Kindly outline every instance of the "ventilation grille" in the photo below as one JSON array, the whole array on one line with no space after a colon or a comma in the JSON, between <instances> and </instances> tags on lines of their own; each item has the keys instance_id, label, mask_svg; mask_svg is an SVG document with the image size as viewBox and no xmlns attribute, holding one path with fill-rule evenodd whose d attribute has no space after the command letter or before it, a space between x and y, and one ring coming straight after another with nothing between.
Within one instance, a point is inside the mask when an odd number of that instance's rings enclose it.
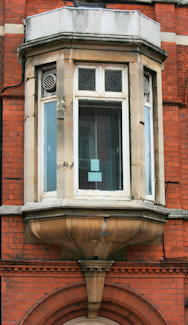
<instances>
[{"instance_id":1,"label":"ventilation grille","mask_svg":"<svg viewBox=\"0 0 188 325\"><path fill-rule=\"evenodd\" d=\"M150 88L149 81L145 78L147 77L143 77L143 86L144 94L149 94L150 90Z\"/></svg>"},{"instance_id":2,"label":"ventilation grille","mask_svg":"<svg viewBox=\"0 0 188 325\"><path fill-rule=\"evenodd\" d=\"M49 74L45 76L43 80L43 87L46 91L50 92L54 92L56 89L56 75L54 74Z\"/></svg>"}]
</instances>

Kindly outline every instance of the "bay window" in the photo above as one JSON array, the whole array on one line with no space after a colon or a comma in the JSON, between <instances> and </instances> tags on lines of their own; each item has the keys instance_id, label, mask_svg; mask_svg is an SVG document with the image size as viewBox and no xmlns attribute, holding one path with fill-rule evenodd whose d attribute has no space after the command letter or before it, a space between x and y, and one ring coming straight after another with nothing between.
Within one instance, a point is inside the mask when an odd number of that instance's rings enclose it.
<instances>
[{"instance_id":1,"label":"bay window","mask_svg":"<svg viewBox=\"0 0 188 325\"><path fill-rule=\"evenodd\" d=\"M25 61L25 100L24 195L25 239L26 243L61 245L61 259L77 260L105 259L121 260L125 257L124 246L147 244L161 237L167 213L164 209L157 205L165 205L163 130L162 86L161 69L167 54L161 47L159 24L136 11L132 10L125 12L100 8L64 7L27 18L25 43L20 46L19 53L20 63L23 56Z\"/></svg>"},{"instance_id":2,"label":"bay window","mask_svg":"<svg viewBox=\"0 0 188 325\"><path fill-rule=\"evenodd\" d=\"M64 200L70 200L75 204L82 204L82 199L87 198L88 203L97 204L99 198L108 199L106 204L111 204L110 200L119 201L124 205L142 203L148 201L163 205L165 204L164 182L163 117L161 75L162 64L168 54L161 48L159 25L136 11L127 11L126 14L116 10L72 8L63 8L27 18L26 42L21 45L19 51L19 59L26 58L25 96L25 159L24 170L25 186L25 202L38 202L49 199L58 199L50 204L63 204ZM50 28L52 20L55 29ZM145 34L145 29L153 31ZM43 29L44 24L43 19L47 28ZM121 28L117 22L121 21Z\"/></svg>"}]
</instances>

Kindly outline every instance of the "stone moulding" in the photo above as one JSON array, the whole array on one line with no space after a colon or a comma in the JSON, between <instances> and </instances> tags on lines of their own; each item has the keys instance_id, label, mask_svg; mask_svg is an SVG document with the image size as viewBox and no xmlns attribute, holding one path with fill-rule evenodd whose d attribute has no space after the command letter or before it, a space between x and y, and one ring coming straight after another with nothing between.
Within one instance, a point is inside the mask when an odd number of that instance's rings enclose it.
<instances>
[{"instance_id":1,"label":"stone moulding","mask_svg":"<svg viewBox=\"0 0 188 325\"><path fill-rule=\"evenodd\" d=\"M0 215L4 216L7 215L22 215L27 212L32 211L38 211L42 210L42 207L40 207L40 203L36 203L31 204L31 208L27 208L27 204L24 206L17 206L11 205L13 206L5 205L0 206ZM187 220L188 218L188 210L176 209L168 209L163 207L155 206L155 205L151 207L147 206L147 207L143 205L143 209L144 208L149 211L149 210L152 211L154 210L161 214L166 213L164 214L168 215L168 219L182 219ZM61 206L59 205L58 205L53 208L60 208ZM54 207L52 206L46 208L48 209L46 210L51 209ZM26 217L27 220L32 219L31 217ZM38 207L34 208L35 205L39 205ZM62 205L62 208L67 207ZM104 208L105 210L105 206L104 204ZM132 209L133 207L136 209L133 205ZM139 210L141 207L140 205Z\"/></svg>"},{"instance_id":2,"label":"stone moulding","mask_svg":"<svg viewBox=\"0 0 188 325\"><path fill-rule=\"evenodd\" d=\"M114 45L121 45L124 47L124 51L137 52L141 53L156 61L161 63L167 58L168 54L166 51L138 37L132 36L133 37L128 36L110 35L109 36L103 35L98 36L94 34L93 35L74 33L63 33L55 35L44 37L44 38L31 41L27 43L22 44L18 50L18 59L20 64L22 61L22 57L26 56L27 57L35 55L37 50L41 53L46 52L49 47L49 43L51 45L49 51L61 49L66 48L77 48L79 43L83 43L84 47L88 43L89 48L91 48L91 44L104 44ZM116 49L119 50L119 48Z\"/></svg>"}]
</instances>

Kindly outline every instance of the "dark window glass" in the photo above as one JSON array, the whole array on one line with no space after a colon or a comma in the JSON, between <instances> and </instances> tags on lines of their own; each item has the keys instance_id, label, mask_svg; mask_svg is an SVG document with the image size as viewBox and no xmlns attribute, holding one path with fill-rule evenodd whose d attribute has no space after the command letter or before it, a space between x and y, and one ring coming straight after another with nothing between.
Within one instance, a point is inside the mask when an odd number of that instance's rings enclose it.
<instances>
[{"instance_id":1,"label":"dark window glass","mask_svg":"<svg viewBox=\"0 0 188 325\"><path fill-rule=\"evenodd\" d=\"M122 92L122 71L120 70L105 70L105 91L114 92Z\"/></svg>"},{"instance_id":2,"label":"dark window glass","mask_svg":"<svg viewBox=\"0 0 188 325\"><path fill-rule=\"evenodd\" d=\"M95 91L95 69L91 69L79 68L78 73L78 89L80 90Z\"/></svg>"},{"instance_id":3,"label":"dark window glass","mask_svg":"<svg viewBox=\"0 0 188 325\"><path fill-rule=\"evenodd\" d=\"M44 192L55 191L56 189L56 132L56 102L50 102L44 104Z\"/></svg>"},{"instance_id":4,"label":"dark window glass","mask_svg":"<svg viewBox=\"0 0 188 325\"><path fill-rule=\"evenodd\" d=\"M144 106L145 122L145 160L146 178L146 194L148 195L152 195L152 180L151 175L152 177L151 164L151 153L152 155L151 148L151 125L150 112L150 108L146 106Z\"/></svg>"},{"instance_id":5,"label":"dark window glass","mask_svg":"<svg viewBox=\"0 0 188 325\"><path fill-rule=\"evenodd\" d=\"M111 191L123 189L122 152L122 102L89 100L80 100L79 103L79 188L82 189L105 190Z\"/></svg>"}]
</instances>

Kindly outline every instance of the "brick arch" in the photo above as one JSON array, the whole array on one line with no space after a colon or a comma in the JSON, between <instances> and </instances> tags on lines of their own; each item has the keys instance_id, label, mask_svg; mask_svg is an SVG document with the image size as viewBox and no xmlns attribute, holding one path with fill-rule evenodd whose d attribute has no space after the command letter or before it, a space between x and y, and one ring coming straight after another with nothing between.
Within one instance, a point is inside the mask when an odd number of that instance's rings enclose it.
<instances>
[{"instance_id":1,"label":"brick arch","mask_svg":"<svg viewBox=\"0 0 188 325\"><path fill-rule=\"evenodd\" d=\"M143 297L129 289L121 287L117 285L106 283L104 288L103 299L99 313L99 316L109 319L116 322L120 325L168 325L168 323L158 309ZM32 307L24 317L20 323L20 325L60 325L72 319L84 316L87 314L87 297L85 283L81 283L73 285L67 286L54 291L43 298Z\"/></svg>"}]
</instances>

